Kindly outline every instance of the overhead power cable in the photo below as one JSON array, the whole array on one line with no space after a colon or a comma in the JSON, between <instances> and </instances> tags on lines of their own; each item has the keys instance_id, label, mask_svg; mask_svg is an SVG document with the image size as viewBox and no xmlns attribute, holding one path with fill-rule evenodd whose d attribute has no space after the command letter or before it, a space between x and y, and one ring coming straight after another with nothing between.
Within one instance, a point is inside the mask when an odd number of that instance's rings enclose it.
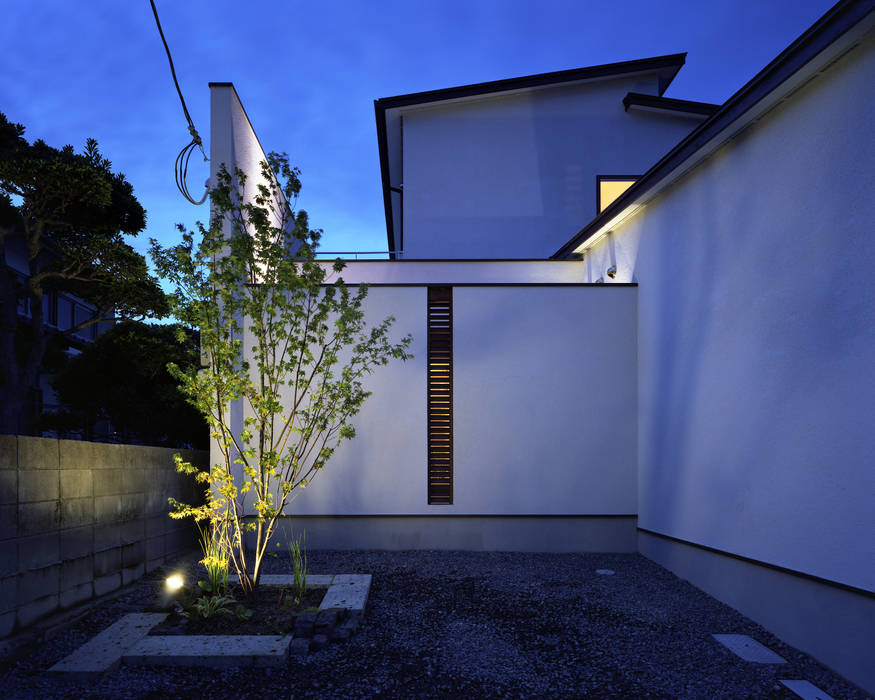
<instances>
[{"instance_id":1,"label":"overhead power cable","mask_svg":"<svg viewBox=\"0 0 875 700\"><path fill-rule=\"evenodd\" d=\"M184 114L188 123L188 127L192 140L181 150L176 159L174 168L177 187L184 197L193 204L198 205L203 204L207 196L206 190L201 200L195 200L190 194L186 183L189 160L195 148L199 148L204 157L204 161L209 161L204 151L202 141L195 127L187 107L178 82L171 54L161 26L154 0L150 0L151 5L159 33L167 55L173 80L183 108Z\"/></svg>"}]
</instances>

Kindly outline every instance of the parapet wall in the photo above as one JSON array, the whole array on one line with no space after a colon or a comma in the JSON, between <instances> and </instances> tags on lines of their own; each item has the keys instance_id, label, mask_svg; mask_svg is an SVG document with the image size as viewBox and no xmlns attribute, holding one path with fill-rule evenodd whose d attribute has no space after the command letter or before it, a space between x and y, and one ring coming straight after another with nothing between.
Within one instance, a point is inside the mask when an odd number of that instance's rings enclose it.
<instances>
[{"instance_id":1,"label":"parapet wall","mask_svg":"<svg viewBox=\"0 0 875 700\"><path fill-rule=\"evenodd\" d=\"M107 444L22 436L0 436L0 638L26 627L43 616L121 587L197 545L191 521L172 520L169 516L168 496L190 503L200 497L193 478L176 473L172 454L180 451L187 460L199 465L208 463L208 452L177 450L166 448Z\"/></svg>"}]
</instances>

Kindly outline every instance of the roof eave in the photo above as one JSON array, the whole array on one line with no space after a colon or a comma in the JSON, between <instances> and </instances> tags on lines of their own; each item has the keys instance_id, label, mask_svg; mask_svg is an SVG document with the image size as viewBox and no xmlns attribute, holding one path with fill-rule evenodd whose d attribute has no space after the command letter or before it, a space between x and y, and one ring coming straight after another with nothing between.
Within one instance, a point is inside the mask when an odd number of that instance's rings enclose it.
<instances>
[{"instance_id":1,"label":"roof eave","mask_svg":"<svg viewBox=\"0 0 875 700\"><path fill-rule=\"evenodd\" d=\"M387 137L386 126L385 107L381 105L379 100L375 100L374 103L381 175L388 246L390 259L395 259L394 223L391 196Z\"/></svg>"},{"instance_id":2,"label":"roof eave","mask_svg":"<svg viewBox=\"0 0 875 700\"><path fill-rule=\"evenodd\" d=\"M659 95L663 94L685 62L687 53L683 52L661 56L533 75L408 94L377 99L374 103L381 106L384 111L388 109L496 93L527 89L572 82L625 75L624 74L660 71Z\"/></svg>"},{"instance_id":3,"label":"roof eave","mask_svg":"<svg viewBox=\"0 0 875 700\"><path fill-rule=\"evenodd\" d=\"M867 0L845 0L838 3L731 97L709 118L703 122L650 169L643 176L552 255L550 259L561 259L592 243L594 239L608 232L607 225L628 217L623 215L627 208L644 203L644 197L707 144L716 140L719 135L740 120L764 99L775 91L826 49L873 12L872 4Z\"/></svg>"},{"instance_id":4,"label":"roof eave","mask_svg":"<svg viewBox=\"0 0 875 700\"><path fill-rule=\"evenodd\" d=\"M711 116L719 109L720 105L708 103L649 95L629 91L622 101L626 112L631 107L639 107L681 114L704 116Z\"/></svg>"}]
</instances>

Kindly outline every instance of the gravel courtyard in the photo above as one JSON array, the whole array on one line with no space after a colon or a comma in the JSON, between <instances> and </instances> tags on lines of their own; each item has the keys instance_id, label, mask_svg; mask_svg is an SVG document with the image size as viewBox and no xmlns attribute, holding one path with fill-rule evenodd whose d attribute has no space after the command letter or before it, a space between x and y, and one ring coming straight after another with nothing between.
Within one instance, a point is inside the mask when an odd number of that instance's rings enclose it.
<instances>
[{"instance_id":1,"label":"gravel courtyard","mask_svg":"<svg viewBox=\"0 0 875 700\"><path fill-rule=\"evenodd\" d=\"M836 698L868 697L807 656L786 645L754 623L638 554L546 554L471 552L314 551L309 554L310 573L370 573L374 576L364 622L348 644L335 644L301 659L292 658L287 669L242 669L230 671L169 668L120 668L88 683L59 680L45 670L127 612L138 611L150 600L167 569L148 576L111 600L99 604L79 620L3 669L0 696L12 698L296 698L421 697L497 698L508 697L797 698L777 680L804 678ZM747 634L786 658L787 665L764 665L742 661L710 636L714 633ZM288 573L288 559L268 559L268 573ZM614 575L597 575L596 569L613 569Z\"/></svg>"}]
</instances>

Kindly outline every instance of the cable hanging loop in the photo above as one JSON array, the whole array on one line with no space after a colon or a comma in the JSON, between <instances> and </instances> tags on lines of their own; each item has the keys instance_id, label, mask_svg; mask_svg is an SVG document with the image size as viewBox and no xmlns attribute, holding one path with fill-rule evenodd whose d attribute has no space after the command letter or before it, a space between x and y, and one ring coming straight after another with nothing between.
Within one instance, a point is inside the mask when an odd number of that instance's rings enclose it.
<instances>
[{"instance_id":1,"label":"cable hanging loop","mask_svg":"<svg viewBox=\"0 0 875 700\"><path fill-rule=\"evenodd\" d=\"M186 183L189 159L195 147L199 148L206 163L209 160L205 153L201 139L195 127L187 107L178 82L170 50L161 26L154 0L150 0L151 5L158 30L167 55L173 80L179 97L188 126L192 141L181 150L176 159L174 168L175 172L176 185L183 196L191 203L197 205L203 204L208 194L208 187L200 200L195 200L190 194Z\"/></svg>"}]
</instances>

